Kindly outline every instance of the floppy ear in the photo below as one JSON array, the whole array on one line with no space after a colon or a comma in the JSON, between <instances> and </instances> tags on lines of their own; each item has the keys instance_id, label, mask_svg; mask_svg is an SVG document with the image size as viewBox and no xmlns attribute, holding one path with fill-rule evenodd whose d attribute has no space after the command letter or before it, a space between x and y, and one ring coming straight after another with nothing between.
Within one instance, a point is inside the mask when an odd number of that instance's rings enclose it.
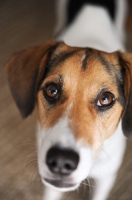
<instances>
[{"instance_id":1,"label":"floppy ear","mask_svg":"<svg viewBox=\"0 0 132 200\"><path fill-rule=\"evenodd\" d=\"M23 118L27 117L33 110L35 105L36 97L36 93L37 91L45 71L46 65L48 58L52 51L56 48L57 44L57 42L48 42L39 46L31 47L27 49L20 52L14 54L6 64L5 68L6 68L7 75L10 88L14 99L18 107Z\"/></svg>"},{"instance_id":2,"label":"floppy ear","mask_svg":"<svg viewBox=\"0 0 132 200\"><path fill-rule=\"evenodd\" d=\"M132 139L132 54L128 53L120 53L119 57L119 61L121 66L123 70L124 84L124 90L125 102L126 102L124 111L122 117L122 129L124 134L127 138Z\"/></svg>"}]
</instances>

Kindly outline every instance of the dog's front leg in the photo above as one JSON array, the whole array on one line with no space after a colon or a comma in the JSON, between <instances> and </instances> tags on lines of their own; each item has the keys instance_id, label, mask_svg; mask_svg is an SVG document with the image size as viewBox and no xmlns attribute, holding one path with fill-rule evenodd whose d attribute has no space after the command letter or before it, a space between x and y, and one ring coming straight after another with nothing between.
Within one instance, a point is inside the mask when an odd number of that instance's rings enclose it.
<instances>
[{"instance_id":1,"label":"dog's front leg","mask_svg":"<svg viewBox=\"0 0 132 200\"><path fill-rule=\"evenodd\" d=\"M60 200L63 194L64 193L60 192L48 187L45 187L44 193L43 196L43 200Z\"/></svg>"},{"instance_id":2,"label":"dog's front leg","mask_svg":"<svg viewBox=\"0 0 132 200\"><path fill-rule=\"evenodd\" d=\"M116 174L110 174L109 176L101 178L100 179L96 181L96 187L94 195L92 200L107 200L107 199L109 195L109 193L112 188L112 187L114 184L116 178Z\"/></svg>"}]
</instances>

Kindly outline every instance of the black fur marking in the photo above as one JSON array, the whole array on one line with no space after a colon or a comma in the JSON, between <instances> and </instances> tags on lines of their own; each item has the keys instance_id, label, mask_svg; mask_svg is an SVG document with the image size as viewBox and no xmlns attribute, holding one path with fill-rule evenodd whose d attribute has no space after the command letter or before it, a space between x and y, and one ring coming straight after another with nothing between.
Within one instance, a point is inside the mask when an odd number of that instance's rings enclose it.
<instances>
[{"instance_id":1,"label":"black fur marking","mask_svg":"<svg viewBox=\"0 0 132 200\"><path fill-rule=\"evenodd\" d=\"M115 74L116 72L116 81L119 95L119 99L118 100L122 107L124 108L125 106L125 99L124 94L124 90L123 86L124 88L124 83L123 79L122 72L121 72L117 70L116 70Z\"/></svg>"},{"instance_id":2,"label":"black fur marking","mask_svg":"<svg viewBox=\"0 0 132 200\"><path fill-rule=\"evenodd\" d=\"M85 52L85 57L82 64L82 69L85 70L87 68L88 60L90 57L93 50L91 48L87 48Z\"/></svg>"},{"instance_id":3,"label":"black fur marking","mask_svg":"<svg viewBox=\"0 0 132 200\"><path fill-rule=\"evenodd\" d=\"M101 63L105 68L108 74L111 75L112 75L113 72L112 72L114 68L115 72L114 72L116 76L116 82L119 95L119 99L118 100L119 102L122 106L123 108L125 105L124 92L123 87L123 83L124 85L123 80L122 73L113 66L101 55L99 55L99 59Z\"/></svg>"},{"instance_id":4,"label":"black fur marking","mask_svg":"<svg viewBox=\"0 0 132 200\"><path fill-rule=\"evenodd\" d=\"M123 112L122 121L122 129L124 134L128 139L132 139L132 87L131 89L132 85L132 80L130 71L129 67L129 63L122 58L120 54L119 57L119 64L121 65L122 69L122 75L124 79L124 93L126 93L125 100L125 107ZM130 91L125 91L125 89L126 83L127 85L130 80L130 88L127 89Z\"/></svg>"},{"instance_id":5,"label":"black fur marking","mask_svg":"<svg viewBox=\"0 0 132 200\"><path fill-rule=\"evenodd\" d=\"M99 59L101 63L104 67L110 76L112 73L112 71L110 63L101 55L99 55Z\"/></svg>"},{"instance_id":6,"label":"black fur marking","mask_svg":"<svg viewBox=\"0 0 132 200\"><path fill-rule=\"evenodd\" d=\"M58 47L61 43L62 42L58 42L57 44L49 49L48 57L46 62L45 65L46 66L45 69L44 76L43 74L40 84L42 82L47 75L50 69L51 64L52 66L51 59L51 58L54 53L54 52Z\"/></svg>"},{"instance_id":7,"label":"black fur marking","mask_svg":"<svg viewBox=\"0 0 132 200\"><path fill-rule=\"evenodd\" d=\"M68 59L73 56L77 53L77 50L72 50L74 51L66 52L62 52L55 61L53 66L56 66L62 63Z\"/></svg>"},{"instance_id":8,"label":"black fur marking","mask_svg":"<svg viewBox=\"0 0 132 200\"><path fill-rule=\"evenodd\" d=\"M73 21L75 17L82 7L83 5L88 4L92 5L99 6L106 8L112 20L116 19L115 18L116 6L115 0L69 0L67 8L68 14L67 21L67 25L68 25Z\"/></svg>"}]
</instances>

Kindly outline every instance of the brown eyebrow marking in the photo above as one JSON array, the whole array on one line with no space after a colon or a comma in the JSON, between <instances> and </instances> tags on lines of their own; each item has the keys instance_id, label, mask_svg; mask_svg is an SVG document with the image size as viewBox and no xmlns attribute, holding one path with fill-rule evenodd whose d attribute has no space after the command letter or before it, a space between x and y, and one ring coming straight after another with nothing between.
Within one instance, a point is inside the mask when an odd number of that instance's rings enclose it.
<instances>
[{"instance_id":1,"label":"brown eyebrow marking","mask_svg":"<svg viewBox=\"0 0 132 200\"><path fill-rule=\"evenodd\" d=\"M47 63L47 70L50 71L50 69L59 65L64 62L68 59L75 55L76 54L78 50L73 50L71 51L65 52L65 51L61 53L58 55L52 54L51 57Z\"/></svg>"},{"instance_id":2,"label":"brown eyebrow marking","mask_svg":"<svg viewBox=\"0 0 132 200\"><path fill-rule=\"evenodd\" d=\"M93 51L93 49L89 48L88 47L85 51L85 55L84 53L85 57L82 63L82 69L85 70L86 69L88 65L87 66L88 62L89 57L90 59L91 54Z\"/></svg>"},{"instance_id":3,"label":"brown eyebrow marking","mask_svg":"<svg viewBox=\"0 0 132 200\"><path fill-rule=\"evenodd\" d=\"M60 53L56 54L55 51L57 51L58 47L63 43L58 43L58 45L56 45L56 47L52 50L54 51L51 51L46 62L46 67L44 75L42 79L43 80L51 70L52 69L55 67L56 67L67 60L68 59L76 54L76 53L80 50L76 49L69 51L64 51Z\"/></svg>"}]
</instances>

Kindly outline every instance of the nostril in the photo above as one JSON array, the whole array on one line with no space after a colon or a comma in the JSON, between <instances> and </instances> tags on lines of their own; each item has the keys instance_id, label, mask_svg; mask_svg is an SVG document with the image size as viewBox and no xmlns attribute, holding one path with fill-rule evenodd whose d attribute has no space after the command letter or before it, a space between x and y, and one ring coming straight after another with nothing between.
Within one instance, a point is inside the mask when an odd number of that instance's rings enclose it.
<instances>
[{"instance_id":1,"label":"nostril","mask_svg":"<svg viewBox=\"0 0 132 200\"><path fill-rule=\"evenodd\" d=\"M76 169L76 161L75 163L72 159L71 161L67 161L64 165L65 169L69 170L73 170Z\"/></svg>"},{"instance_id":2,"label":"nostril","mask_svg":"<svg viewBox=\"0 0 132 200\"><path fill-rule=\"evenodd\" d=\"M49 160L47 158L47 164L50 170L53 171L55 172L53 173L58 173L59 169L58 170L58 165L57 160L53 159Z\"/></svg>"},{"instance_id":3,"label":"nostril","mask_svg":"<svg viewBox=\"0 0 132 200\"><path fill-rule=\"evenodd\" d=\"M72 173L77 167L79 160L79 155L74 151L70 149L66 148L62 148L55 146L51 148L47 153L46 159L46 163L51 172L56 174L63 175L68 175Z\"/></svg>"},{"instance_id":4,"label":"nostril","mask_svg":"<svg viewBox=\"0 0 132 200\"><path fill-rule=\"evenodd\" d=\"M69 164L65 164L65 168L68 170L72 170L74 168Z\"/></svg>"},{"instance_id":5,"label":"nostril","mask_svg":"<svg viewBox=\"0 0 132 200\"><path fill-rule=\"evenodd\" d=\"M56 167L57 166L57 162L54 160L50 161L47 163L52 167Z\"/></svg>"}]
</instances>

